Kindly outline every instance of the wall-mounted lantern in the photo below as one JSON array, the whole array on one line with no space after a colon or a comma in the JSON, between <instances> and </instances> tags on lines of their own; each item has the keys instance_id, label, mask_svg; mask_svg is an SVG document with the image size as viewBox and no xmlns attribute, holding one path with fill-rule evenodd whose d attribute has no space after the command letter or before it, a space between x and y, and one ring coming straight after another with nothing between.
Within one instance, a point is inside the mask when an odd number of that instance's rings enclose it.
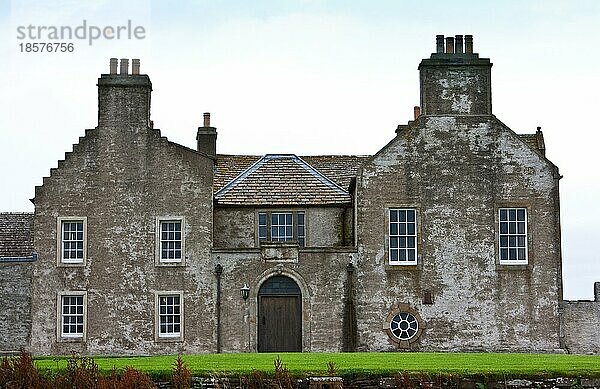
<instances>
[{"instance_id":1,"label":"wall-mounted lantern","mask_svg":"<svg viewBox=\"0 0 600 389\"><path fill-rule=\"evenodd\" d=\"M240 293L243 299L246 300L247 300L249 296L249 292L250 290L249 286L245 283L240 289Z\"/></svg>"}]
</instances>

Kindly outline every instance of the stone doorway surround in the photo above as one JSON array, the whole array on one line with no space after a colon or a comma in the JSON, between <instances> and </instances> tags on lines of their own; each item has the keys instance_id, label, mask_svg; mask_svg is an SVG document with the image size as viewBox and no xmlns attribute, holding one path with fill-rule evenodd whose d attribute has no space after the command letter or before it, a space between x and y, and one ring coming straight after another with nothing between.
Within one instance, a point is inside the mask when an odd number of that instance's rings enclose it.
<instances>
[{"instance_id":1,"label":"stone doorway surround","mask_svg":"<svg viewBox=\"0 0 600 389\"><path fill-rule=\"evenodd\" d=\"M311 295L309 287L303 277L297 272L280 263L266 270L257 277L250 289L250 312L249 323L251 352L258 352L258 292L262 284L271 277L279 275L288 277L295 281L301 292L301 309L302 331L302 352L307 352L311 351Z\"/></svg>"}]
</instances>

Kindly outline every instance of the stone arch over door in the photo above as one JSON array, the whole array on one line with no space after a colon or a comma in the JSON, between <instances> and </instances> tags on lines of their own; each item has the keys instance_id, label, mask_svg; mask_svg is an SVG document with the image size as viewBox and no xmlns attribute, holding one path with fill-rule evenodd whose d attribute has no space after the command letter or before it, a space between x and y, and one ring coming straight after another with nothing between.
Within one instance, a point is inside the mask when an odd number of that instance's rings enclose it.
<instances>
[{"instance_id":1,"label":"stone arch over door","mask_svg":"<svg viewBox=\"0 0 600 389\"><path fill-rule=\"evenodd\" d=\"M311 313L310 294L307 285L302 276L293 270L284 267L280 264L263 272L256 280L253 287L250 292L251 310L249 328L250 326L250 336L254 351L259 351L259 319L259 292L264 283L273 277L278 276L283 276L289 278L296 284L300 291L300 305L301 343L301 349L298 351L308 352L311 348Z\"/></svg>"}]
</instances>

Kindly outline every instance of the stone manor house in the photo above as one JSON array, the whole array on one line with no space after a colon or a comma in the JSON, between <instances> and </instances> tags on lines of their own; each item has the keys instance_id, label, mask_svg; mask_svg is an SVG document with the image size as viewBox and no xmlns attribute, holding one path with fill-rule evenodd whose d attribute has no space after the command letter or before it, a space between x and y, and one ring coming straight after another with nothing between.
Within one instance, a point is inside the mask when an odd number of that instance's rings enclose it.
<instances>
[{"instance_id":1,"label":"stone manor house","mask_svg":"<svg viewBox=\"0 0 600 389\"><path fill-rule=\"evenodd\" d=\"M197 150L168 141L151 123L150 108L152 86L149 76L141 73L139 60L120 59L110 59L110 71L98 79L98 124L81 138L35 190L35 213L0 213L0 352L10 352L23 347L35 354L155 354L273 351L503 351L600 353L600 283L595 283L595 301L563 301L562 288L558 168L546 158L542 131L523 135L515 133L492 114L491 61L474 53L472 35L437 36L436 52L420 62L420 104L412 121L398 126L388 142L373 156L217 155L217 132L205 113L203 126L197 129Z\"/></svg>"}]
</instances>

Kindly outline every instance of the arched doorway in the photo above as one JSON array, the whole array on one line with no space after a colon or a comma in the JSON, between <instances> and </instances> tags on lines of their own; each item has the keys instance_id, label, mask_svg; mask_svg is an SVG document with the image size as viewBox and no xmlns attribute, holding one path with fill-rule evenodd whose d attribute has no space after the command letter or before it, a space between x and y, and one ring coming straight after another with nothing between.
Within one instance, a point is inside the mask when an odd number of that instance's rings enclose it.
<instances>
[{"instance_id":1,"label":"arched doorway","mask_svg":"<svg viewBox=\"0 0 600 389\"><path fill-rule=\"evenodd\" d=\"M302 296L298 284L292 279L285 276L277 275L266 280L261 286L258 293L258 352L302 352Z\"/></svg>"}]
</instances>

